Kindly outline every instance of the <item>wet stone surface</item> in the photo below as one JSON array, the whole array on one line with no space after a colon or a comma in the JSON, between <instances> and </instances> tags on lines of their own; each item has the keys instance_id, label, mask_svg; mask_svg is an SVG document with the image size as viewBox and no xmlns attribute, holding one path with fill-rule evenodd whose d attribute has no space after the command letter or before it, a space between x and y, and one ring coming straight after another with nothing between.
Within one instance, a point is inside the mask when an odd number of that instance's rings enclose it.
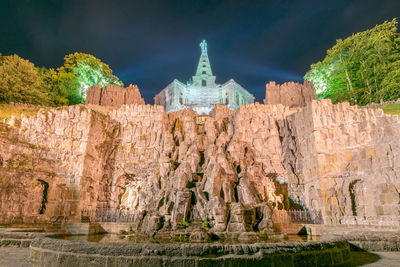
<instances>
[{"instance_id":1,"label":"wet stone surface","mask_svg":"<svg viewBox=\"0 0 400 267\"><path fill-rule=\"evenodd\" d=\"M353 260L354 266L365 266L378 267L383 266L387 267L392 266L399 266L400 260L400 252L376 252L373 259L366 258L366 255L359 252L351 252L351 257L357 261ZM15 267L25 266L29 267L33 265L28 261L29 254L29 248L18 248L4 247L0 247L0 266ZM381 258L376 261L368 264L367 262L375 261L374 260L379 257ZM356 260L359 258L364 260Z\"/></svg>"},{"instance_id":2,"label":"wet stone surface","mask_svg":"<svg viewBox=\"0 0 400 267\"><path fill-rule=\"evenodd\" d=\"M58 266L70 266L74 265L85 266L89 264L95 266L104 266L104 264L111 264L111 266L169 266L178 260L180 265L191 266L226 266L236 265L257 266L261 264L268 266L276 265L282 261L286 262L285 266L331 266L343 264L347 264L351 261L349 253L349 245L346 241L339 239L332 239L316 242L291 242L271 243L237 244L195 243L183 243L167 244L145 243L128 244L83 242L48 238L38 238L31 243L31 259L35 266L44 266L56 262Z\"/></svg>"}]
</instances>

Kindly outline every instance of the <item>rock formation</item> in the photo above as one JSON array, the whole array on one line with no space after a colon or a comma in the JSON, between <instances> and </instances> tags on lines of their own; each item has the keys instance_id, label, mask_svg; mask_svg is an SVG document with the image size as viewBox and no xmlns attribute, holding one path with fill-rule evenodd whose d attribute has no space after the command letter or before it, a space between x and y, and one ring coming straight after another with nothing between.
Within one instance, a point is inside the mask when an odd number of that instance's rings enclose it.
<instances>
[{"instance_id":1,"label":"rock formation","mask_svg":"<svg viewBox=\"0 0 400 267\"><path fill-rule=\"evenodd\" d=\"M93 208L101 208L106 207L102 185L112 167L112 150L108 147L113 145L119 129L118 123L108 120L108 116L89 110L85 107L79 105L66 108L50 110L50 111L41 110L36 117L27 118L23 114L21 119L11 119L10 123L12 127L2 124L0 130L0 192L1 196L0 205L2 211L1 222L31 222L60 221L80 219L80 205L86 205Z\"/></svg>"},{"instance_id":2,"label":"rock formation","mask_svg":"<svg viewBox=\"0 0 400 267\"><path fill-rule=\"evenodd\" d=\"M115 85L110 84L103 88L101 88L97 85L93 86L89 88L87 93L86 104L90 104L97 105L114 107L118 108L123 105L138 104L145 104L144 100L141 96L138 86L130 84L129 86L125 88Z\"/></svg>"},{"instance_id":3,"label":"rock formation","mask_svg":"<svg viewBox=\"0 0 400 267\"><path fill-rule=\"evenodd\" d=\"M181 224L208 221L214 232L260 231L272 227L282 210L299 209L321 212L325 224L350 224L399 225L400 152L400 117L386 115L379 109L362 108L345 103L333 105L328 100L320 101L313 100L303 108L294 109L281 104L273 105L252 104L240 107L236 112L218 105L208 116L198 116L193 110L183 110L166 114L162 106L139 105L123 105L118 109L107 111L80 105L40 111L36 117L13 118L0 125L0 223L30 222L80 221L81 210L129 209L135 216L133 227L148 233L162 229L174 229Z\"/></svg>"},{"instance_id":4,"label":"rock formation","mask_svg":"<svg viewBox=\"0 0 400 267\"><path fill-rule=\"evenodd\" d=\"M285 106L294 107L303 107L310 103L312 100L316 100L317 96L312 82L304 81L303 84L294 82L287 82L281 85L277 84L273 82L266 84L266 97L264 100L264 104L274 105L277 104L281 104Z\"/></svg>"},{"instance_id":5,"label":"rock formation","mask_svg":"<svg viewBox=\"0 0 400 267\"><path fill-rule=\"evenodd\" d=\"M283 121L278 121L284 154L285 167L294 173L298 184L304 186L303 197L298 195L301 202L311 209L322 210L325 223L332 224L360 224L383 225L399 225L399 211L400 167L398 163L400 159L400 123L398 115L385 115L381 109L372 109L355 106L351 106L347 103L332 105L330 100L314 101L302 110L289 116Z\"/></svg>"}]
</instances>

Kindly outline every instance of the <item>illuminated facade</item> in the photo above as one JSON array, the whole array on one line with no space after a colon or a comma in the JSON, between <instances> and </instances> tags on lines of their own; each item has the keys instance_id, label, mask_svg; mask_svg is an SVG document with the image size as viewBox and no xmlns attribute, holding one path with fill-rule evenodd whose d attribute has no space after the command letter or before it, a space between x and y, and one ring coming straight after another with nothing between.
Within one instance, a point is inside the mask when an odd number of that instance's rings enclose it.
<instances>
[{"instance_id":1,"label":"illuminated facade","mask_svg":"<svg viewBox=\"0 0 400 267\"><path fill-rule=\"evenodd\" d=\"M195 76L192 76L192 80L184 84L176 79L158 94L154 98L155 104L162 105L165 107L166 112L176 111L188 108L191 108L199 114L209 114L216 104L220 104L236 111L240 105L245 105L254 102L254 96L232 79L221 85L222 84L215 84L216 76L213 75L207 52L207 44L204 40L200 45L201 49L201 55Z\"/></svg>"}]
</instances>

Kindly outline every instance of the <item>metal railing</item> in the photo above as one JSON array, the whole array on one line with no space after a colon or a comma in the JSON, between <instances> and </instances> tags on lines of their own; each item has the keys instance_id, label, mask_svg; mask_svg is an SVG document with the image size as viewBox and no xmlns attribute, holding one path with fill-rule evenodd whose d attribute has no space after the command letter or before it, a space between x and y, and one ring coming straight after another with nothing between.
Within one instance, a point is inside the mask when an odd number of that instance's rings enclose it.
<instances>
[{"instance_id":1,"label":"metal railing","mask_svg":"<svg viewBox=\"0 0 400 267\"><path fill-rule=\"evenodd\" d=\"M321 211L298 210L289 210L288 213L290 217L292 222L297 222L309 224L323 224L323 220Z\"/></svg>"},{"instance_id":2,"label":"metal railing","mask_svg":"<svg viewBox=\"0 0 400 267\"><path fill-rule=\"evenodd\" d=\"M274 211L274 215L278 217L278 218L282 218L282 221L285 221L285 217L289 217L291 222L293 223L310 224L323 224L323 220L321 212L321 211L298 210L297 210L277 210L279 211Z\"/></svg>"},{"instance_id":3,"label":"metal railing","mask_svg":"<svg viewBox=\"0 0 400 267\"><path fill-rule=\"evenodd\" d=\"M110 210L85 210L81 211L81 221L84 222L134 222L137 211L119 210ZM285 221L285 218L289 217L292 223L313 224L323 224L323 220L322 216L321 211L297 210L275 210L274 215L283 220L281 221Z\"/></svg>"},{"instance_id":4,"label":"metal railing","mask_svg":"<svg viewBox=\"0 0 400 267\"><path fill-rule=\"evenodd\" d=\"M124 210L113 210L109 209L111 210L85 210L81 211L81 221L84 222L134 222L136 212L132 211Z\"/></svg>"}]
</instances>

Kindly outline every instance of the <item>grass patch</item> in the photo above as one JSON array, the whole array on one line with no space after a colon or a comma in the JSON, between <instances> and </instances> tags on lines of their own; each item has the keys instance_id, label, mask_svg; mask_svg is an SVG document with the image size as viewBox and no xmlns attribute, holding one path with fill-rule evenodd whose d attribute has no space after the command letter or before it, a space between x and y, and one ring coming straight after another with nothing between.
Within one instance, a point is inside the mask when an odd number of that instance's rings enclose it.
<instances>
[{"instance_id":1,"label":"grass patch","mask_svg":"<svg viewBox=\"0 0 400 267\"><path fill-rule=\"evenodd\" d=\"M400 103L396 103L398 104L389 104L381 107L384 112L384 113L392 115L400 115Z\"/></svg>"},{"instance_id":2,"label":"grass patch","mask_svg":"<svg viewBox=\"0 0 400 267\"><path fill-rule=\"evenodd\" d=\"M12 115L19 117L23 114L27 116L36 116L40 108L38 107L31 108L27 107L18 107L6 104L0 104L0 120L11 118Z\"/></svg>"}]
</instances>

